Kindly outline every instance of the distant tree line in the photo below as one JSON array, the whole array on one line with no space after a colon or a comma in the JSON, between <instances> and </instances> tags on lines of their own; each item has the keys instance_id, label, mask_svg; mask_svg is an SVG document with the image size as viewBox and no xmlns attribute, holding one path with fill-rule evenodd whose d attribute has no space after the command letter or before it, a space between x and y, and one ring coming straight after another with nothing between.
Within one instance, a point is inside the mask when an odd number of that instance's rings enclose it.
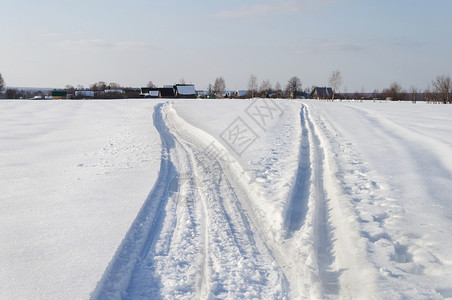
<instances>
[{"instance_id":1,"label":"distant tree line","mask_svg":"<svg viewBox=\"0 0 452 300\"><path fill-rule=\"evenodd\" d=\"M0 72L0 93L1 93L5 85L4 79L3 78Z\"/></svg>"},{"instance_id":2,"label":"distant tree line","mask_svg":"<svg viewBox=\"0 0 452 300\"><path fill-rule=\"evenodd\" d=\"M372 99L380 99L394 101L410 101L414 103L418 101L424 101L430 103L435 103L452 104L452 81L450 76L442 75L436 77L428 87L422 91L413 86L412 86L407 90L403 88L398 82L391 83L389 87L384 89L381 91L375 90L372 94Z\"/></svg>"},{"instance_id":3,"label":"distant tree line","mask_svg":"<svg viewBox=\"0 0 452 300\"><path fill-rule=\"evenodd\" d=\"M419 90L413 86L406 90L397 82L391 83L389 87L382 90L374 90L373 93L365 93L363 90L359 92L349 93L347 91L339 92L339 89L343 82L340 70L334 70L329 78L328 82L333 92L331 99L350 99L371 100L410 101L415 102L420 101L424 101L432 103L441 103L448 104L452 103L452 81L450 76L446 75L437 76L425 90ZM251 74L248 81L248 89L242 93L238 91L227 91L225 79L221 76L216 78L213 85L209 84L208 90L200 97L211 98L253 98L257 97L268 98L308 98L313 90L314 86L309 89L302 90L302 81L296 76L290 78L284 88L278 81L273 88L269 80L265 79L259 84L256 75ZM76 98L76 91L84 91L89 90L94 92L96 98L134 98L140 96L140 88L125 88L117 83L108 83L100 81L90 85L88 89L81 85L74 86L70 85L66 85L65 90L70 98ZM44 98L48 92L39 90L30 90L11 88L7 88L3 94L8 99L14 99L40 97ZM4 91L5 83L1 73L0 72L0 93ZM151 88L155 88L154 83L150 80L146 86ZM181 79L181 82L185 83L185 79Z\"/></svg>"},{"instance_id":4,"label":"distant tree line","mask_svg":"<svg viewBox=\"0 0 452 300\"><path fill-rule=\"evenodd\" d=\"M5 98L8 99L25 99L34 97L38 95L43 97L45 93L43 91L37 90L29 90L21 89L21 90L14 88L8 88L4 93ZM5 86L5 82L1 73L0 74L0 99L3 92Z\"/></svg>"},{"instance_id":5,"label":"distant tree line","mask_svg":"<svg viewBox=\"0 0 452 300\"><path fill-rule=\"evenodd\" d=\"M13 88L10 88L6 89L5 94L6 99L30 99L34 97L37 97L44 98L46 93L40 90L29 90Z\"/></svg>"},{"instance_id":6,"label":"distant tree line","mask_svg":"<svg viewBox=\"0 0 452 300\"><path fill-rule=\"evenodd\" d=\"M82 85L78 85L75 87L71 85L66 85L65 89L67 92L69 98L79 99L86 98L86 94L77 94L77 91L90 91L94 92L94 97L100 99L112 99L131 98L135 98L139 97L140 92L140 88L129 88L123 87L118 83L107 83L103 81L99 81L90 85L89 88L86 88Z\"/></svg>"},{"instance_id":7,"label":"distant tree line","mask_svg":"<svg viewBox=\"0 0 452 300\"><path fill-rule=\"evenodd\" d=\"M282 89L281 85L278 81L273 89L272 85L268 79L263 80L261 84L259 85L257 78L254 74L251 74L248 83L248 89L242 94L238 91L227 91L225 81L223 77L216 78L214 84L209 84L208 90L205 97L225 98L253 98L257 97L266 98L281 98L285 97L290 98L299 98L303 93L301 80L295 76L289 80L284 90Z\"/></svg>"}]
</instances>

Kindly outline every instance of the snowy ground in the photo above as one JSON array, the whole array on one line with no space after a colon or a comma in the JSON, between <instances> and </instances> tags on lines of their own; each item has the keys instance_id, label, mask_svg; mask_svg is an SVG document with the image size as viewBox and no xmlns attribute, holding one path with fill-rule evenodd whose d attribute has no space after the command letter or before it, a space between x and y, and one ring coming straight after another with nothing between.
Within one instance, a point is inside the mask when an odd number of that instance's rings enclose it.
<instances>
[{"instance_id":1,"label":"snowy ground","mask_svg":"<svg viewBox=\"0 0 452 300\"><path fill-rule=\"evenodd\" d=\"M195 298L334 299L341 298L364 299L440 299L452 297L452 233L449 229L452 223L452 106L403 103L379 103L261 100L253 101L156 101L148 100L109 101L1 101L0 106L0 225L0 298L67 299L122 299Z\"/></svg>"},{"instance_id":2,"label":"snowy ground","mask_svg":"<svg viewBox=\"0 0 452 300\"><path fill-rule=\"evenodd\" d=\"M153 103L141 101L0 101L0 299L68 299L87 298L96 285L151 189L158 174L161 144L158 134L152 123Z\"/></svg>"}]
</instances>

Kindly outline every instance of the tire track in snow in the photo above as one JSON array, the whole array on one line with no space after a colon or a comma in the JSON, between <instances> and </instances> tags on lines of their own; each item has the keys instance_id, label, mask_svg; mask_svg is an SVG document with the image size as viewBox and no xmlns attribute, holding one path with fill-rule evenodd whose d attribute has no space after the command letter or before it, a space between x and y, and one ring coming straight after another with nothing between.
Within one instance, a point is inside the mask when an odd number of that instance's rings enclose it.
<instances>
[{"instance_id":1,"label":"tire track in snow","mask_svg":"<svg viewBox=\"0 0 452 300\"><path fill-rule=\"evenodd\" d=\"M320 278L323 292L325 297L332 296L338 296L340 291L339 280L340 272L334 264L335 260L333 253L333 244L334 234L331 226L331 222L329 212L328 200L325 193L324 176L324 162L325 156L319 138L315 132L315 128L309 114L307 107L302 105L301 119L303 131L307 131L306 136L309 141L309 146L310 150L313 170L311 175L314 186L313 195L313 199L315 202L314 225L314 234L317 238L315 246Z\"/></svg>"},{"instance_id":2,"label":"tire track in snow","mask_svg":"<svg viewBox=\"0 0 452 300\"><path fill-rule=\"evenodd\" d=\"M375 299L379 299L379 292L376 283L377 274L368 258L366 241L361 235L359 224L359 219L356 213L348 199L348 194L346 188L341 180L340 159L340 155L345 155L343 149L336 148L338 134L325 125L326 121L322 120L321 114L316 106L310 104L309 109L314 116L310 118L310 123L317 136L319 148L323 149L324 160L323 165L324 178L323 181L327 205L328 225L330 229L332 242L333 264L338 280L338 286L339 298Z\"/></svg>"},{"instance_id":3,"label":"tire track in snow","mask_svg":"<svg viewBox=\"0 0 452 300\"><path fill-rule=\"evenodd\" d=\"M310 266L304 263L312 264L311 254L313 251L306 251L296 248L299 244L300 240L298 235L289 240L282 239L281 231L275 232L264 213L259 206L258 191L248 183L249 179L244 173L243 169L235 163L231 165L226 161L224 171L229 182L238 200L240 207L247 219L256 242L264 252L268 252L273 261L272 265L280 272L280 277L283 294L288 295L294 299L313 298L322 298L321 294L317 291L318 281L312 273ZM203 142L198 139L204 139L205 146L209 145L206 141L214 138L209 136L203 131L187 123L173 112L178 120L173 122L183 124L182 127L191 135L198 140L198 144ZM220 167L224 167L220 161L216 161ZM227 151L227 149L218 145L222 150Z\"/></svg>"},{"instance_id":4,"label":"tire track in snow","mask_svg":"<svg viewBox=\"0 0 452 300\"><path fill-rule=\"evenodd\" d=\"M252 297L263 298L285 298L285 278L266 247L260 236L252 226L247 215L241 206L244 194L238 193L231 180L231 174L225 173L218 159L204 153L205 147L208 143L203 145L193 134L182 127L174 118L174 114L169 114L168 125L174 126L172 132L189 149L196 167L198 179L202 184L206 199L205 203L209 221L208 238L210 277L209 288L211 296L219 298L227 297L238 298L248 298Z\"/></svg>"},{"instance_id":5,"label":"tire track in snow","mask_svg":"<svg viewBox=\"0 0 452 300\"><path fill-rule=\"evenodd\" d=\"M162 138L162 155L161 168L157 182L101 280L92 295L92 299L124 299L133 298L160 299L164 297L179 298L252 298L286 298L285 287L285 278L261 238L249 222L247 216L240 207L240 197L235 191L230 181L217 161L213 161L203 153L204 148L174 126L174 120L168 119L164 106L160 105L155 108L154 123ZM181 178L181 174L193 174L185 183Z\"/></svg>"},{"instance_id":6,"label":"tire track in snow","mask_svg":"<svg viewBox=\"0 0 452 300\"><path fill-rule=\"evenodd\" d=\"M226 168L227 176L223 177L231 186L235 193L241 214L247 221L242 223L247 224L251 233L248 237L256 236L262 245L269 253L278 267L284 272L284 290L294 298L320 298L339 297L339 278L340 272L335 269L332 251L332 240L331 229L328 223L327 200L325 196L323 180L323 151L312 122L309 117L307 108L303 105L300 113L302 130L302 142L300 148L300 164L291 199L286 215L285 225L286 229L286 238L282 240L276 239L271 230L271 226L260 216L259 209L254 202L258 203L258 198L251 201L247 197L253 194L247 185L229 179L237 176L230 168ZM314 243L313 248L298 249L300 236L297 231L308 231L309 241ZM226 221L229 225L230 231L238 246L240 239L233 235L237 232L234 228L239 218L230 218L228 208L222 208L226 213ZM311 260L317 265L315 273L310 267L303 266L304 263L312 264ZM312 221L306 225L304 221L305 217L309 217ZM309 209L307 203L308 199L312 204L313 209ZM320 291L315 288L320 281ZM220 167L220 162L215 162ZM254 241L247 244L254 244ZM316 256L313 260L312 255Z\"/></svg>"},{"instance_id":7,"label":"tire track in snow","mask_svg":"<svg viewBox=\"0 0 452 300\"><path fill-rule=\"evenodd\" d=\"M201 189L195 177L187 174L193 174L194 166L190 158L190 154L181 142L175 137L168 137L174 140L174 150L170 154L170 158L177 170L177 174L170 183L170 197L165 209L165 217L162 221L163 225L154 246L146 250L142 255L143 260L137 265L128 288L127 296L131 298L147 298L171 297L176 298L187 297L192 298L197 297L204 288L205 277L210 275L205 269L205 261L209 254L205 250L206 237L204 229L209 219L205 217L203 195L199 193ZM159 278L159 282L147 280L152 277ZM159 291L154 287L159 285Z\"/></svg>"},{"instance_id":8,"label":"tire track in snow","mask_svg":"<svg viewBox=\"0 0 452 300\"><path fill-rule=\"evenodd\" d=\"M162 156L159 173L158 177L154 186L138 214L127 234L98 284L96 288L91 295L91 299L123 299L127 298L127 289L134 272L145 254L155 243L156 236L161 229L161 221L163 217L165 205L168 203L171 178L176 174L174 166L168 156L172 148L174 148L174 141L168 137L169 133L163 126L160 111L163 104L155 105L154 114L154 125L158 130L161 136L162 144Z\"/></svg>"},{"instance_id":9,"label":"tire track in snow","mask_svg":"<svg viewBox=\"0 0 452 300\"><path fill-rule=\"evenodd\" d=\"M310 193L311 178L312 174L311 167L311 152L310 133L308 127L306 116L307 114L306 107L302 104L300 114L302 133L300 144L300 148L298 160L298 168L295 181L295 185L291 192L287 212L285 218L285 226L287 238L290 238L294 232L298 230L303 226L308 210L308 204Z\"/></svg>"},{"instance_id":10,"label":"tire track in snow","mask_svg":"<svg viewBox=\"0 0 452 300\"><path fill-rule=\"evenodd\" d=\"M136 267L130 283L127 289L127 297L134 298L158 299L163 297L180 298L208 298L211 293L210 277L212 273L210 269L210 250L208 246L210 222L206 204L205 188L201 185L197 167L193 157L193 153L180 137L174 134L174 129L170 123L166 124L166 114L163 106L159 118L160 126L164 133L163 137L172 142L174 146L169 156L170 161L174 164L177 173L170 183L170 197L165 208L166 216L162 221L162 229L155 241L155 245L143 253L143 259ZM148 280L153 278L158 278L158 280Z\"/></svg>"},{"instance_id":11,"label":"tire track in snow","mask_svg":"<svg viewBox=\"0 0 452 300\"><path fill-rule=\"evenodd\" d=\"M300 231L307 233L312 242L312 248L304 251L314 252L316 265L316 272L321 286L320 291L314 292L315 297L327 298L332 297L337 297L339 294L339 272L335 269L334 262L334 256L332 251L333 245L333 235L328 213L328 205L325 193L324 180L324 155L320 143L309 115L308 109L305 105L301 105L300 114L301 137L297 171L294 186L292 189L285 218L286 239L289 241L299 238ZM308 279L307 273L304 279Z\"/></svg>"},{"instance_id":12,"label":"tire track in snow","mask_svg":"<svg viewBox=\"0 0 452 300\"><path fill-rule=\"evenodd\" d=\"M195 199L203 199L198 182L194 176L185 176L194 172L190 156L165 125L162 114L163 105L156 105L154 113L154 124L160 133L162 141L162 154L161 165L158 178L155 185L98 285L91 295L92 299L134 299L138 298L153 299L160 299L164 297L181 298L198 298L198 296L208 295L209 291L205 288L209 272L206 266L208 255L206 243L207 223L204 202Z\"/></svg>"},{"instance_id":13,"label":"tire track in snow","mask_svg":"<svg viewBox=\"0 0 452 300\"><path fill-rule=\"evenodd\" d=\"M239 211L245 212L248 225L251 231L263 241L263 245L273 258L275 262L284 273L284 277L288 280L284 288L293 298L331 298L339 297L340 292L339 277L342 271L335 268L333 252L333 239L328 212L327 200L324 190L324 155L320 140L316 133L315 127L309 117L307 107L302 106L300 115L302 130L302 139L299 158L300 162L290 202L287 210L285 222L286 236L283 240L276 239L271 230L271 226L260 216L259 209L256 205L258 199L251 200L246 198L252 193L245 184L232 180L231 184L236 193L240 207ZM300 236L298 231L307 231L309 235L309 241L314 243L313 248L298 249ZM306 262L311 265L310 260L317 264L316 271L302 265ZM232 218L234 222L228 222L232 233L235 233L234 227L237 222L238 218ZM227 168L227 179L237 176L231 169ZM305 217L309 217L312 221L306 225ZM311 202L312 210L308 206L307 201ZM315 287L320 282L320 291ZM228 221L230 216L226 215ZM224 210L229 213L226 208Z\"/></svg>"},{"instance_id":14,"label":"tire track in snow","mask_svg":"<svg viewBox=\"0 0 452 300\"><path fill-rule=\"evenodd\" d=\"M255 199L251 201L252 191L237 181L237 174L224 168L219 161L203 153L205 147L196 136L171 117L166 106L161 105L155 108L154 123L162 138L162 161L158 180L122 244L93 294L93 299L162 298L244 298L248 297L271 298L332 298L362 295L349 290L350 280L342 280L342 273L350 266L337 260L337 254L343 252L348 253L347 249L338 249L335 240L343 238L344 234L336 235L339 218L330 218L330 211L340 215L340 209L331 204L326 192L325 178L333 175L325 171L327 166L323 150L324 144L306 106L302 106L300 114L303 140L300 146L300 165L289 210L297 210L292 214L286 213L286 238L279 240L271 231L271 227L259 212ZM310 232L308 242L313 244L312 251L298 248L300 232ZM317 264L317 271L304 266L310 260ZM321 291L316 291L314 286L320 281ZM191 174L188 179L183 180L183 174Z\"/></svg>"}]
</instances>

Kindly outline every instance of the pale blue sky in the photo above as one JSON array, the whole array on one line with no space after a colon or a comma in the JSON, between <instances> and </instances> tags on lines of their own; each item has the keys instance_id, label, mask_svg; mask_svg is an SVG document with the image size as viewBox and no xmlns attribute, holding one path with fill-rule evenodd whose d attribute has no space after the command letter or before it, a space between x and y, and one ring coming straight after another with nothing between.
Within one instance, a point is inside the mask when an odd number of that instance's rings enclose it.
<instances>
[{"instance_id":1,"label":"pale blue sky","mask_svg":"<svg viewBox=\"0 0 452 300\"><path fill-rule=\"evenodd\" d=\"M259 82L268 78L273 85L279 81L283 87L291 76L299 76L304 88L314 85L325 85L333 70L340 70L343 77L342 90L352 91L383 89L396 80L406 89L413 85L423 89L438 75L452 75L452 0L242 0L215 1L199 0L188 1L168 0L149 1L139 0L120 1L116 0L0 0L0 71L8 86L63 87L67 84L88 86L96 81L115 82L125 86L141 87L151 80L157 85L172 84L184 78L186 82L193 82L198 89L205 88L219 76L224 76L228 89L246 89L250 74L255 74Z\"/></svg>"}]
</instances>

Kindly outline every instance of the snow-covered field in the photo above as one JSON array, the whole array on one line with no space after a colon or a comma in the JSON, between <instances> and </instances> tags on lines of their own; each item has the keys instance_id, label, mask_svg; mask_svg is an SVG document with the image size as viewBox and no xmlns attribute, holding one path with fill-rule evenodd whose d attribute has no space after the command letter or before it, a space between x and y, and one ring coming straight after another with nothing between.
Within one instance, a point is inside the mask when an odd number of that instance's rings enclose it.
<instances>
[{"instance_id":1,"label":"snow-covered field","mask_svg":"<svg viewBox=\"0 0 452 300\"><path fill-rule=\"evenodd\" d=\"M0 299L160 299L226 298L299 299L444 299L452 295L452 106L403 103L377 103L270 100L188 100L168 101L138 100L114 101L1 101L0 109Z\"/></svg>"}]
</instances>

